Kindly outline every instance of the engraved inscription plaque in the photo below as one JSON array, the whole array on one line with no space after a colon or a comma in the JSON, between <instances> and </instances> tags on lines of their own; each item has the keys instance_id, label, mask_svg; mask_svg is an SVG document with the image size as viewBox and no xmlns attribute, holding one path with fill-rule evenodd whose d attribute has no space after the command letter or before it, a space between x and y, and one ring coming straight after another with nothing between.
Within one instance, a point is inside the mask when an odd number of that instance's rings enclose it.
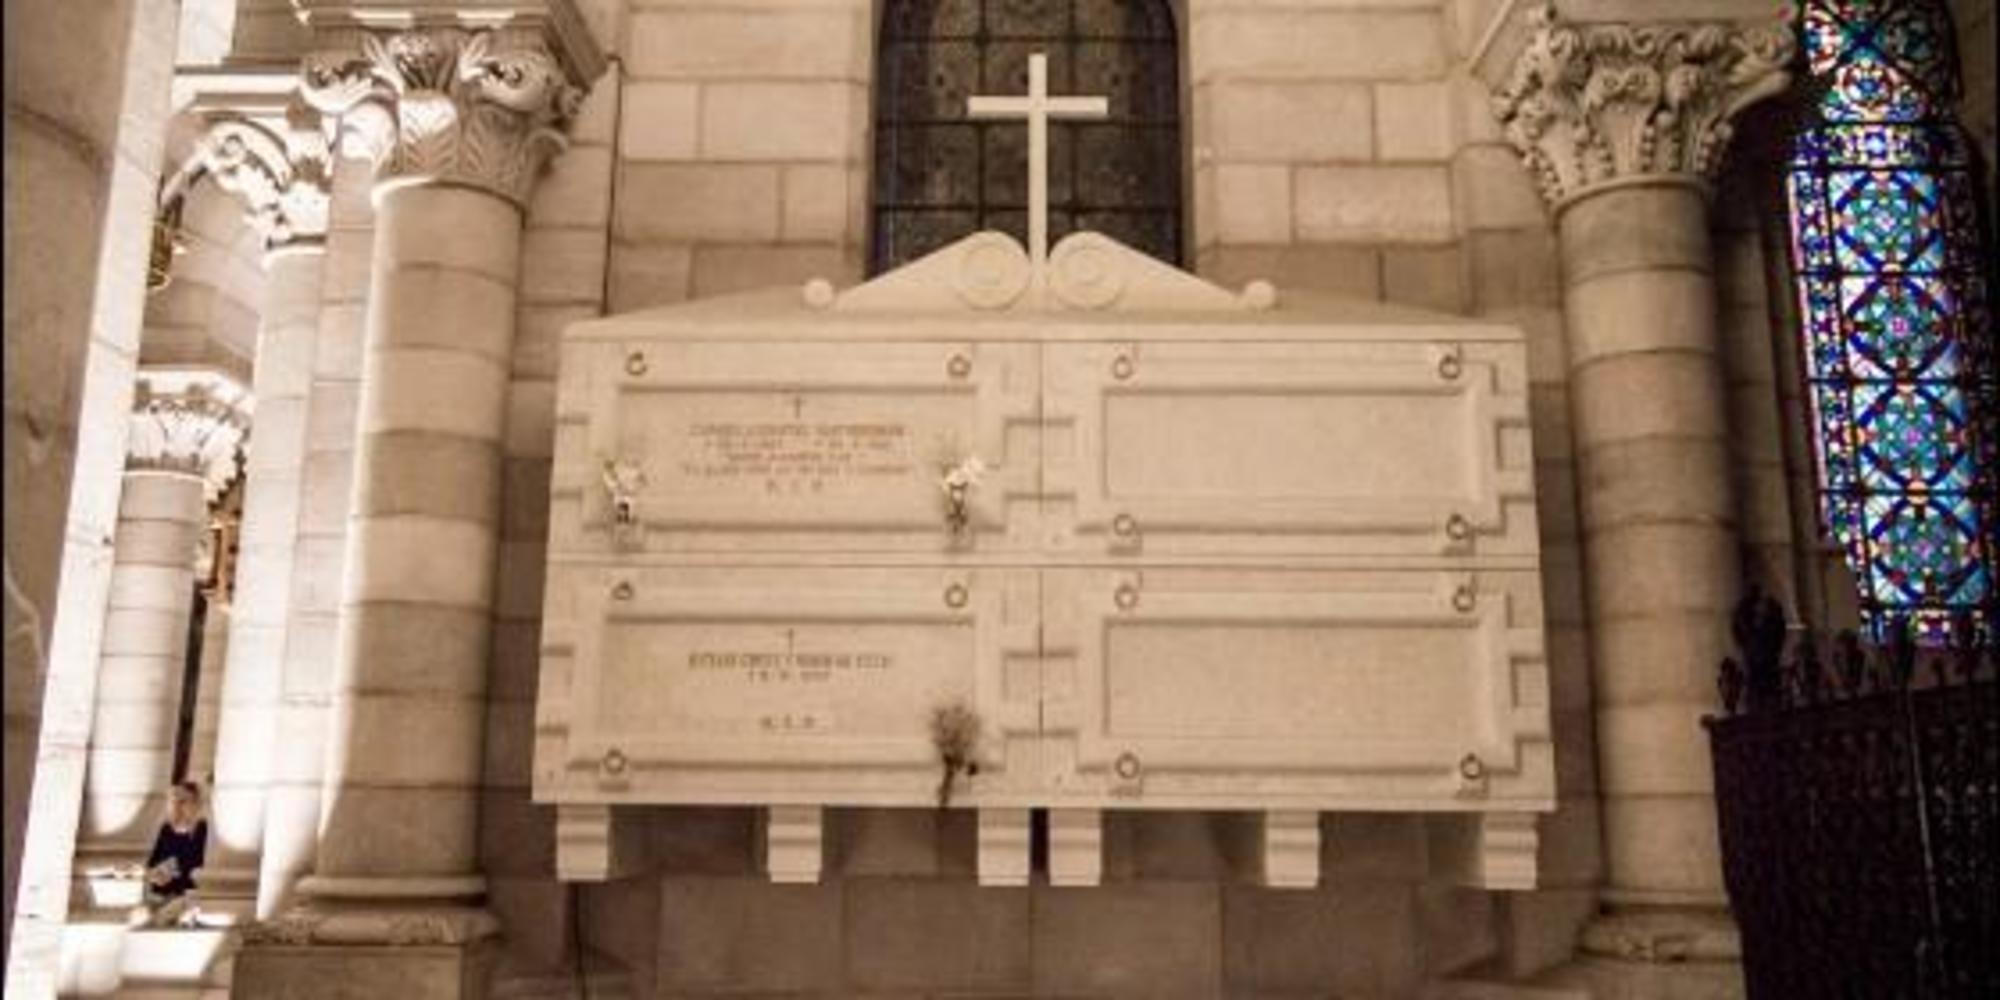
<instances>
[{"instance_id":1,"label":"engraved inscription plaque","mask_svg":"<svg viewBox=\"0 0 2000 1000\"><path fill-rule=\"evenodd\" d=\"M552 491L557 544L566 548L669 552L750 548L915 551L935 550L945 520L938 481L952 467L976 457L992 476L969 501L970 535L982 549L1016 547L1034 531L1031 497L1038 470L1034 445L1036 346L1005 344L776 344L764 346L696 342L648 346L646 371L636 374L609 362L632 353L625 344L579 344L569 352L588 371L566 373L558 417L558 454ZM646 473L635 503L642 520L635 543L619 546L593 529L609 502L588 473L606 460L630 463Z\"/></svg>"}]
</instances>

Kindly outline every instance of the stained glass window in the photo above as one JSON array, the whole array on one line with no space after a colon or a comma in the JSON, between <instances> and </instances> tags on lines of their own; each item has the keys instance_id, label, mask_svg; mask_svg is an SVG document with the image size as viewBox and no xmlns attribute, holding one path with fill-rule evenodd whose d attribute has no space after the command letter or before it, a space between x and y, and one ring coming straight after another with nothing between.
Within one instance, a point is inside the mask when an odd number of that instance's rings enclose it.
<instances>
[{"instance_id":1,"label":"stained glass window","mask_svg":"<svg viewBox=\"0 0 2000 1000\"><path fill-rule=\"evenodd\" d=\"M1809 393L1817 424L1822 515L1856 576L1865 625L1879 637L1897 622L1911 621L1925 644L1945 643L1962 627L1991 640L1995 595L1996 394L1991 321L1973 165L1965 136L1949 116L1958 83L1949 21L1936 4L1919 0L1809 0L1802 14L1803 46L1810 73L1826 85L1811 120L1795 141L1787 174L1793 249Z\"/></svg>"},{"instance_id":2,"label":"stained glass window","mask_svg":"<svg viewBox=\"0 0 2000 1000\"><path fill-rule=\"evenodd\" d=\"M893 268L981 229L999 229L1025 241L1027 196L1026 129L1019 121L970 121L966 101L973 94L1021 95L1027 93L1027 57L1036 51L1047 54L1049 93L1056 95L1105 95L1111 108L1108 119L1050 123L1050 239L1078 230L1096 230L1169 263L1181 263L1180 71L1175 29L1168 0L892 0L883 18L877 68L871 274Z\"/></svg>"}]
</instances>

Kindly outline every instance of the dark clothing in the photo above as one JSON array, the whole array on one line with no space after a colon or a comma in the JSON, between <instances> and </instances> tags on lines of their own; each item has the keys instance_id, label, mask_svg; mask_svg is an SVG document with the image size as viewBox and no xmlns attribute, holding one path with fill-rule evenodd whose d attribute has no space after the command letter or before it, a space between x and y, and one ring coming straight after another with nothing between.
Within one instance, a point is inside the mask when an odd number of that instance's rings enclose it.
<instances>
[{"instance_id":1,"label":"dark clothing","mask_svg":"<svg viewBox=\"0 0 2000 1000\"><path fill-rule=\"evenodd\" d=\"M171 880L160 884L147 883L149 891L156 895L169 898L180 896L197 887L192 874L204 865L207 834L206 820L201 820L187 833L176 831L170 823L162 823L146 866L149 871L171 857L177 863L177 872Z\"/></svg>"}]
</instances>

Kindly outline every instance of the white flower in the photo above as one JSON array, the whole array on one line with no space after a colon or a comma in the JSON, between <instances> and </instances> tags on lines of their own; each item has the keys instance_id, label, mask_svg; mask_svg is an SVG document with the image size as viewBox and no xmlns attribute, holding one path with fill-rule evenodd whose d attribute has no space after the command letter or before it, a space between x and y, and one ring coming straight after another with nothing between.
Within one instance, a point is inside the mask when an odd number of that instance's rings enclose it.
<instances>
[{"instance_id":1,"label":"white flower","mask_svg":"<svg viewBox=\"0 0 2000 1000\"><path fill-rule=\"evenodd\" d=\"M947 493L959 492L976 485L987 471L985 464L978 457L969 457L945 474L941 485Z\"/></svg>"},{"instance_id":2,"label":"white flower","mask_svg":"<svg viewBox=\"0 0 2000 1000\"><path fill-rule=\"evenodd\" d=\"M604 460L602 466L602 477L605 488L614 495L622 495L636 492L646 484L646 477L643 470L638 464L622 460Z\"/></svg>"}]
</instances>

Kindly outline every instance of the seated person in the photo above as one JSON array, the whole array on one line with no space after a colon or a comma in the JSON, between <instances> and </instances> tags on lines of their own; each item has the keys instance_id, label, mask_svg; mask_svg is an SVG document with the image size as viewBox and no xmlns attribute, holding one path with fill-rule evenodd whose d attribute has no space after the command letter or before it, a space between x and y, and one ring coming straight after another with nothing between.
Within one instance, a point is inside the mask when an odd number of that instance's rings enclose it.
<instances>
[{"instance_id":1,"label":"seated person","mask_svg":"<svg viewBox=\"0 0 2000 1000\"><path fill-rule=\"evenodd\" d=\"M204 864L208 828L202 814L201 787L190 781L176 784L170 791L167 817L160 827L146 865L145 921L149 926L191 925L195 918L191 894L196 887L194 875Z\"/></svg>"}]
</instances>

